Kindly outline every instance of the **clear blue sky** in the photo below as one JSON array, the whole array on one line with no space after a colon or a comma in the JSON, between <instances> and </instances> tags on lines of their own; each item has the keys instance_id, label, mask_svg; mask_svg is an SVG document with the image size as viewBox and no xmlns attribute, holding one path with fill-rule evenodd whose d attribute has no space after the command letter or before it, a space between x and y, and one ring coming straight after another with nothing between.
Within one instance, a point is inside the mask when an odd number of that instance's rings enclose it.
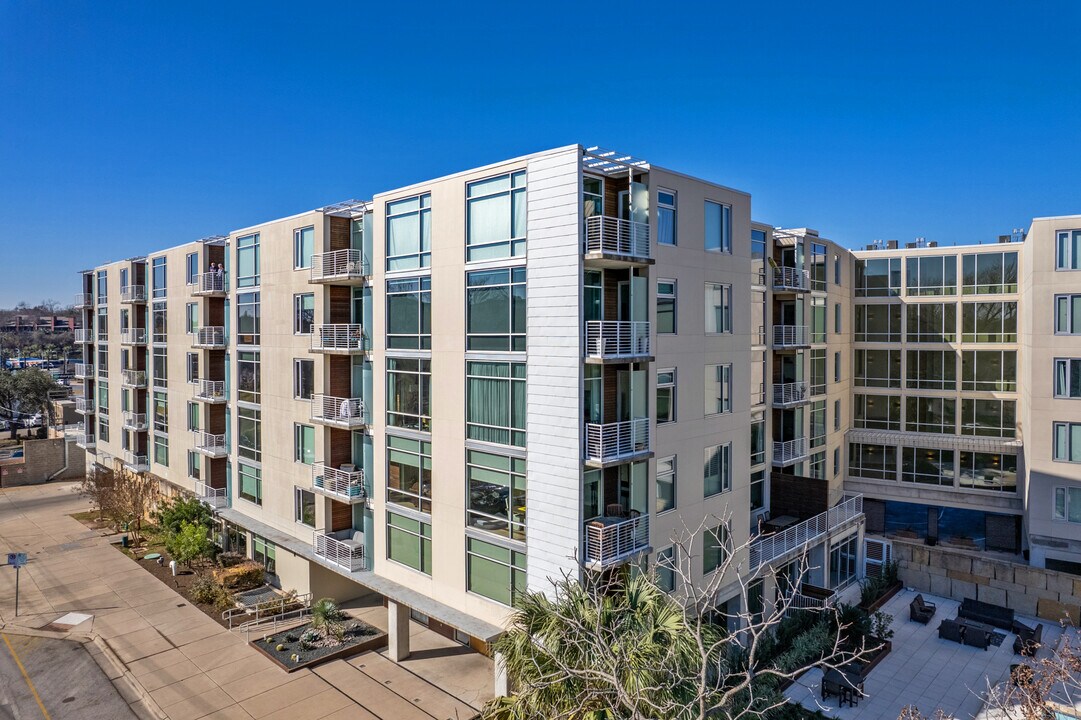
<instances>
[{"instance_id":1,"label":"clear blue sky","mask_svg":"<svg viewBox=\"0 0 1081 720\"><path fill-rule=\"evenodd\" d=\"M531 151L576 142L614 147L655 163L752 192L754 218L777 225L810 227L853 247L877 238L929 238L946 244L985 241L1041 215L1081 213L1081 8L1076 0L1029 2L788 3L573 3L163 2L9 2L0 3L0 215L5 253L0 263L0 306L50 297L69 303L81 268L210 235Z\"/></svg>"}]
</instances>

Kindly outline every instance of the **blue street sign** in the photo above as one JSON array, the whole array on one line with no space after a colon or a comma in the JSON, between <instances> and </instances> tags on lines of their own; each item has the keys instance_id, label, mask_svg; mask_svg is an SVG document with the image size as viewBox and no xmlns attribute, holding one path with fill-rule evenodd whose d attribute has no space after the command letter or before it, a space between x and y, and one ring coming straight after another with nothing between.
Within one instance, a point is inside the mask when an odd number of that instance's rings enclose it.
<instances>
[{"instance_id":1,"label":"blue street sign","mask_svg":"<svg viewBox=\"0 0 1081 720\"><path fill-rule=\"evenodd\" d=\"M16 568L19 568L25 565L27 561L27 553L7 553L7 564Z\"/></svg>"}]
</instances>

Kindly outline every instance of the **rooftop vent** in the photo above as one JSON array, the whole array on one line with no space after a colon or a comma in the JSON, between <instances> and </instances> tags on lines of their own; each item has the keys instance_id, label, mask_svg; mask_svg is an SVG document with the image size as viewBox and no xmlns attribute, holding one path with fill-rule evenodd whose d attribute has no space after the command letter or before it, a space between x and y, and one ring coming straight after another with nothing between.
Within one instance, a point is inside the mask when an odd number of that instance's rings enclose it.
<instances>
[{"instance_id":1,"label":"rooftop vent","mask_svg":"<svg viewBox=\"0 0 1081 720\"><path fill-rule=\"evenodd\" d=\"M886 242L887 249L891 250L898 249L899 245L898 240L890 240Z\"/></svg>"}]
</instances>

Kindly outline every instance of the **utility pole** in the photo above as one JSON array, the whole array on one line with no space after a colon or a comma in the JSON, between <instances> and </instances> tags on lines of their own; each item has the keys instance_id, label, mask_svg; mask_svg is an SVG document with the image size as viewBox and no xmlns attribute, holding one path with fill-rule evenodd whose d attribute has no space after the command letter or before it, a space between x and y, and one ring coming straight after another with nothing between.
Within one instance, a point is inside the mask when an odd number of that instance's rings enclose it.
<instances>
[{"instance_id":1,"label":"utility pole","mask_svg":"<svg viewBox=\"0 0 1081 720\"><path fill-rule=\"evenodd\" d=\"M7 558L7 564L14 567L16 572L15 593L15 616L18 617L19 607L19 586L20 570L22 566L26 564L27 560L27 553L8 553Z\"/></svg>"}]
</instances>

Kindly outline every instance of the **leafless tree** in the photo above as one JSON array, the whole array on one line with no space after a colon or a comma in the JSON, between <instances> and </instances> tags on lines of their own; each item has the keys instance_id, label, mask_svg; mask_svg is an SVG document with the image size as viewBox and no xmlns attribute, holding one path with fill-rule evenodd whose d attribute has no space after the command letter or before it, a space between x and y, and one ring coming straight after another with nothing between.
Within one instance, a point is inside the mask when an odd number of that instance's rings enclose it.
<instances>
[{"instance_id":1,"label":"leafless tree","mask_svg":"<svg viewBox=\"0 0 1081 720\"><path fill-rule=\"evenodd\" d=\"M119 460L114 460L112 468L95 465L79 487L79 491L90 499L99 509L99 514L109 519L119 528L127 528L132 542L137 543L141 540L143 524L160 497L160 486L157 480L144 473L133 472Z\"/></svg>"}]
</instances>

